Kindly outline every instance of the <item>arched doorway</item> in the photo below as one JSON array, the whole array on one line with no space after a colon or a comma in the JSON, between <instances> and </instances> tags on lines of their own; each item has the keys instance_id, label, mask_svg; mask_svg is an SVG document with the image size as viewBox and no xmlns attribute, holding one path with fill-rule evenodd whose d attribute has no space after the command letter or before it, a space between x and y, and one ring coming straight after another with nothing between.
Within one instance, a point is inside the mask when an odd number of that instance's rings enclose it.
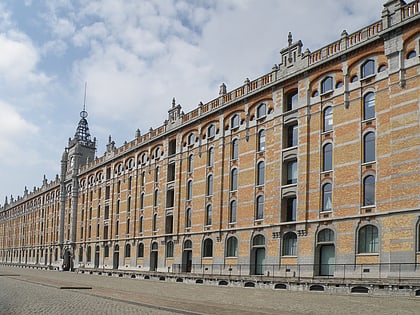
<instances>
[{"instance_id":1,"label":"arched doorway","mask_svg":"<svg viewBox=\"0 0 420 315\"><path fill-rule=\"evenodd\" d=\"M253 240L252 244L251 255L251 266L250 270L251 274L256 275L263 275L264 271L265 255L265 237L262 235L256 235Z\"/></svg>"},{"instance_id":2,"label":"arched doorway","mask_svg":"<svg viewBox=\"0 0 420 315\"><path fill-rule=\"evenodd\" d=\"M187 240L184 242L184 246L182 258L182 272L191 272L192 268L192 242L191 240Z\"/></svg>"},{"instance_id":3,"label":"arched doorway","mask_svg":"<svg viewBox=\"0 0 420 315\"><path fill-rule=\"evenodd\" d=\"M62 264L63 271L69 271L71 267L71 253L69 249L67 247L65 250L64 248L63 261L63 266Z\"/></svg>"},{"instance_id":4,"label":"arched doorway","mask_svg":"<svg viewBox=\"0 0 420 315\"><path fill-rule=\"evenodd\" d=\"M113 260L113 269L118 269L119 267L119 245L115 245L114 247Z\"/></svg>"},{"instance_id":5,"label":"arched doorway","mask_svg":"<svg viewBox=\"0 0 420 315\"><path fill-rule=\"evenodd\" d=\"M335 252L334 235L334 231L328 228L322 230L318 233L317 240L317 251L316 253L318 257L317 259L318 263L318 270L315 270L316 273L321 276L333 276L335 267Z\"/></svg>"},{"instance_id":6,"label":"arched doorway","mask_svg":"<svg viewBox=\"0 0 420 315\"><path fill-rule=\"evenodd\" d=\"M98 268L99 266L99 259L100 251L100 247L97 245L95 248L94 266L94 268Z\"/></svg>"},{"instance_id":7,"label":"arched doorway","mask_svg":"<svg viewBox=\"0 0 420 315\"><path fill-rule=\"evenodd\" d=\"M150 271L156 271L158 266L158 244L157 242L153 242L151 247L150 262Z\"/></svg>"}]
</instances>

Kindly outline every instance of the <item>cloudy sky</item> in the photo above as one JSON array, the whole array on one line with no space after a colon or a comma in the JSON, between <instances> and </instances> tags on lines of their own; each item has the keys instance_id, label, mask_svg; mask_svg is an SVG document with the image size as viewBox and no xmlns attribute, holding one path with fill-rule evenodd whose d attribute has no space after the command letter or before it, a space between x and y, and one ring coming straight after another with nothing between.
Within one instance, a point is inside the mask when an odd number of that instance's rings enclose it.
<instances>
[{"instance_id":1,"label":"cloudy sky","mask_svg":"<svg viewBox=\"0 0 420 315\"><path fill-rule=\"evenodd\" d=\"M61 156L69 137L73 137L84 102L84 86L87 81L86 103L91 134L97 138L99 156L103 155L110 134L118 146L133 139L138 127L144 134L151 127L159 127L166 118L173 96L186 112L193 110L201 100L204 104L217 97L220 83L224 82L229 90L239 87L247 77L252 80L269 72L274 64L279 64L279 51L287 45L287 34L291 30L294 40L303 40L304 47L314 51L339 38L344 28L350 33L380 19L384 0L303 0L297 1L273 0L119 0L2 0L0 6L0 203L4 203L5 197L22 195L25 185L31 191L34 186L41 186L44 173L49 181L59 173Z\"/></svg>"}]
</instances>

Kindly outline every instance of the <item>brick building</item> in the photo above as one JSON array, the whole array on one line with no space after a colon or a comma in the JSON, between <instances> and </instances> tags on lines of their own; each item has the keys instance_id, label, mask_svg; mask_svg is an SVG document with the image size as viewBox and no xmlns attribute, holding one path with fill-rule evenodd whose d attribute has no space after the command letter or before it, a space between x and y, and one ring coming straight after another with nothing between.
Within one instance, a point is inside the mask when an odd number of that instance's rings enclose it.
<instances>
[{"instance_id":1,"label":"brick building","mask_svg":"<svg viewBox=\"0 0 420 315\"><path fill-rule=\"evenodd\" d=\"M4 263L43 266L62 266L66 269L117 270L193 273L216 273L234 275L328 276L340 278L363 272L373 277L392 276L394 263L404 269L408 275L419 278L420 232L420 17L418 0L407 4L403 1L391 0L384 4L381 20L349 35L344 30L338 40L314 52L302 50L303 45L289 34L288 46L280 51L280 62L267 74L230 91L222 84L217 98L185 114L174 99L164 124L142 135L137 130L135 139L117 148L110 137L104 156L95 158L96 141L91 139L86 114L83 110L74 138L70 139L61 160L61 176L49 183L45 178L42 186L6 202L0 210L0 260Z\"/></svg>"}]
</instances>

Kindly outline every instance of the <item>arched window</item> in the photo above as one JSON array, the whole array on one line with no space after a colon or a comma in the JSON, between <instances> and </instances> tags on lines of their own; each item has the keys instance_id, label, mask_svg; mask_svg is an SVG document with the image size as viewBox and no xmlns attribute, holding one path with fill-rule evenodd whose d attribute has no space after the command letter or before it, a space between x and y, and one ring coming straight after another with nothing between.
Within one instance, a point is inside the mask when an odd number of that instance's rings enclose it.
<instances>
[{"instance_id":1,"label":"arched window","mask_svg":"<svg viewBox=\"0 0 420 315\"><path fill-rule=\"evenodd\" d=\"M161 151L160 147L157 147L155 150L155 159L159 159L161 155Z\"/></svg>"},{"instance_id":2,"label":"arched window","mask_svg":"<svg viewBox=\"0 0 420 315\"><path fill-rule=\"evenodd\" d=\"M261 246L265 245L265 238L264 236L259 234L260 235L256 235L253 240L253 246Z\"/></svg>"},{"instance_id":3,"label":"arched window","mask_svg":"<svg viewBox=\"0 0 420 315\"><path fill-rule=\"evenodd\" d=\"M264 185L265 179L265 165L264 161L260 161L257 165L257 186Z\"/></svg>"},{"instance_id":4,"label":"arched window","mask_svg":"<svg viewBox=\"0 0 420 315\"><path fill-rule=\"evenodd\" d=\"M375 203L375 178L373 175L369 175L364 178L363 183L363 205L366 206L374 205Z\"/></svg>"},{"instance_id":5,"label":"arched window","mask_svg":"<svg viewBox=\"0 0 420 315\"><path fill-rule=\"evenodd\" d=\"M214 162L214 149L213 147L209 149L208 152L208 157L207 162L208 164L206 165L210 166L213 166Z\"/></svg>"},{"instance_id":6,"label":"arched window","mask_svg":"<svg viewBox=\"0 0 420 315\"><path fill-rule=\"evenodd\" d=\"M319 243L326 242L334 242L334 231L330 229L327 228L322 230L318 233L318 237L317 240Z\"/></svg>"},{"instance_id":7,"label":"arched window","mask_svg":"<svg viewBox=\"0 0 420 315\"><path fill-rule=\"evenodd\" d=\"M212 223L212 205L210 204L209 203L206 207L206 211L205 224L207 225L211 225Z\"/></svg>"},{"instance_id":8,"label":"arched window","mask_svg":"<svg viewBox=\"0 0 420 315\"><path fill-rule=\"evenodd\" d=\"M332 130L333 124L332 108L333 107L329 106L323 110L323 122L324 120L323 131L326 132Z\"/></svg>"},{"instance_id":9,"label":"arched window","mask_svg":"<svg viewBox=\"0 0 420 315\"><path fill-rule=\"evenodd\" d=\"M283 250L282 252L283 256L296 256L297 254L297 236L295 233L291 232L287 232L283 237Z\"/></svg>"},{"instance_id":10,"label":"arched window","mask_svg":"<svg viewBox=\"0 0 420 315\"><path fill-rule=\"evenodd\" d=\"M184 249L191 249L192 247L192 241L190 240L186 240L184 243Z\"/></svg>"},{"instance_id":11,"label":"arched window","mask_svg":"<svg viewBox=\"0 0 420 315\"><path fill-rule=\"evenodd\" d=\"M155 169L155 181L156 183L159 182L160 172L160 168L158 165Z\"/></svg>"},{"instance_id":12,"label":"arched window","mask_svg":"<svg viewBox=\"0 0 420 315\"><path fill-rule=\"evenodd\" d=\"M153 225L152 227L153 231L157 231L157 222L158 216L156 212L153 216L153 221L152 225Z\"/></svg>"},{"instance_id":13,"label":"arched window","mask_svg":"<svg viewBox=\"0 0 420 315\"><path fill-rule=\"evenodd\" d=\"M333 146L331 143L327 143L323 148L323 171L328 171L332 170L332 152Z\"/></svg>"},{"instance_id":14,"label":"arched window","mask_svg":"<svg viewBox=\"0 0 420 315\"><path fill-rule=\"evenodd\" d=\"M415 55L417 55L415 50L410 51L407 55L406 58L407 59L411 59L415 57L417 56Z\"/></svg>"},{"instance_id":15,"label":"arched window","mask_svg":"<svg viewBox=\"0 0 420 315\"><path fill-rule=\"evenodd\" d=\"M363 162L368 162L375 161L375 133L373 132L370 132L366 133L363 139L364 153L364 157Z\"/></svg>"},{"instance_id":16,"label":"arched window","mask_svg":"<svg viewBox=\"0 0 420 315\"><path fill-rule=\"evenodd\" d=\"M333 78L331 76L327 76L321 83L321 93L325 93L329 92L333 90Z\"/></svg>"},{"instance_id":17,"label":"arched window","mask_svg":"<svg viewBox=\"0 0 420 315\"><path fill-rule=\"evenodd\" d=\"M213 195L213 175L208 175L207 180L207 194L208 196Z\"/></svg>"},{"instance_id":18,"label":"arched window","mask_svg":"<svg viewBox=\"0 0 420 315\"><path fill-rule=\"evenodd\" d=\"M195 140L195 136L193 132L192 132L188 135L187 142L189 146L192 146L194 144Z\"/></svg>"},{"instance_id":19,"label":"arched window","mask_svg":"<svg viewBox=\"0 0 420 315\"><path fill-rule=\"evenodd\" d=\"M204 240L203 245L203 257L212 257L213 255L213 243L212 239L208 238Z\"/></svg>"},{"instance_id":20,"label":"arched window","mask_svg":"<svg viewBox=\"0 0 420 315\"><path fill-rule=\"evenodd\" d=\"M237 257L238 255L238 241L236 237L232 236L227 239L226 246L226 256L229 257Z\"/></svg>"},{"instance_id":21,"label":"arched window","mask_svg":"<svg viewBox=\"0 0 420 315\"><path fill-rule=\"evenodd\" d=\"M91 262L91 246L89 246L87 247L86 256L86 260L87 262Z\"/></svg>"},{"instance_id":22,"label":"arched window","mask_svg":"<svg viewBox=\"0 0 420 315\"><path fill-rule=\"evenodd\" d=\"M369 92L364 96L363 101L364 107L363 105L364 110L363 117L365 120L370 119L375 117L375 96L373 92Z\"/></svg>"},{"instance_id":23,"label":"arched window","mask_svg":"<svg viewBox=\"0 0 420 315\"><path fill-rule=\"evenodd\" d=\"M185 217L185 225L187 228L191 227L192 212L191 208L189 208L186 210Z\"/></svg>"},{"instance_id":24,"label":"arched window","mask_svg":"<svg viewBox=\"0 0 420 315\"><path fill-rule=\"evenodd\" d=\"M216 128L214 124L212 124L208 126L207 131L207 137L209 138L213 138L215 135Z\"/></svg>"},{"instance_id":25,"label":"arched window","mask_svg":"<svg viewBox=\"0 0 420 315\"><path fill-rule=\"evenodd\" d=\"M145 184L146 174L144 170L141 175L141 186L144 186Z\"/></svg>"},{"instance_id":26,"label":"arched window","mask_svg":"<svg viewBox=\"0 0 420 315\"><path fill-rule=\"evenodd\" d=\"M293 109L297 108L298 104L298 91L297 89L287 94L286 99L286 111L289 111Z\"/></svg>"},{"instance_id":27,"label":"arched window","mask_svg":"<svg viewBox=\"0 0 420 315\"><path fill-rule=\"evenodd\" d=\"M262 195L258 195L256 199L256 219L258 220L263 219L264 215L264 196Z\"/></svg>"},{"instance_id":28,"label":"arched window","mask_svg":"<svg viewBox=\"0 0 420 315\"><path fill-rule=\"evenodd\" d=\"M331 211L332 209L332 184L328 183L327 183L322 186L322 211Z\"/></svg>"},{"instance_id":29,"label":"arched window","mask_svg":"<svg viewBox=\"0 0 420 315\"><path fill-rule=\"evenodd\" d=\"M364 78L374 74L375 72L375 62L372 60L367 60L362 66L362 71L361 75L363 79Z\"/></svg>"},{"instance_id":30,"label":"arched window","mask_svg":"<svg viewBox=\"0 0 420 315\"><path fill-rule=\"evenodd\" d=\"M146 164L147 160L147 158L146 153L142 153L141 158L141 164Z\"/></svg>"},{"instance_id":31,"label":"arched window","mask_svg":"<svg viewBox=\"0 0 420 315\"><path fill-rule=\"evenodd\" d=\"M237 201L236 200L232 200L230 203L229 216L229 223L236 222L237 203Z\"/></svg>"},{"instance_id":32,"label":"arched window","mask_svg":"<svg viewBox=\"0 0 420 315\"><path fill-rule=\"evenodd\" d=\"M144 209L144 198L145 194L143 193L141 193L140 198L140 209Z\"/></svg>"},{"instance_id":33,"label":"arched window","mask_svg":"<svg viewBox=\"0 0 420 315\"><path fill-rule=\"evenodd\" d=\"M358 238L358 253L377 253L378 251L378 230L376 226L371 225L367 225L361 228L360 227Z\"/></svg>"},{"instance_id":34,"label":"arched window","mask_svg":"<svg viewBox=\"0 0 420 315\"><path fill-rule=\"evenodd\" d=\"M238 170L239 169L235 168L231 170L231 185L230 190L232 191L236 191L238 187Z\"/></svg>"},{"instance_id":35,"label":"arched window","mask_svg":"<svg viewBox=\"0 0 420 315\"><path fill-rule=\"evenodd\" d=\"M130 244L126 244L125 246L125 250L124 254L125 258L129 258L131 255L131 246Z\"/></svg>"},{"instance_id":36,"label":"arched window","mask_svg":"<svg viewBox=\"0 0 420 315\"><path fill-rule=\"evenodd\" d=\"M155 189L154 194L154 207L158 207L158 200L159 190L157 189Z\"/></svg>"},{"instance_id":37,"label":"arched window","mask_svg":"<svg viewBox=\"0 0 420 315\"><path fill-rule=\"evenodd\" d=\"M192 173L194 168L194 157L191 153L191 155L189 155L188 160L188 173Z\"/></svg>"},{"instance_id":38,"label":"arched window","mask_svg":"<svg viewBox=\"0 0 420 315\"><path fill-rule=\"evenodd\" d=\"M266 105L267 104L263 103L259 105L257 109L257 119L261 118L266 116Z\"/></svg>"},{"instance_id":39,"label":"arched window","mask_svg":"<svg viewBox=\"0 0 420 315\"><path fill-rule=\"evenodd\" d=\"M137 257L140 258L144 257L144 245L143 243L139 243L137 249Z\"/></svg>"},{"instance_id":40,"label":"arched window","mask_svg":"<svg viewBox=\"0 0 420 315\"><path fill-rule=\"evenodd\" d=\"M143 216L140 216L139 225L139 233L143 233L143 220L144 222Z\"/></svg>"},{"instance_id":41,"label":"arched window","mask_svg":"<svg viewBox=\"0 0 420 315\"><path fill-rule=\"evenodd\" d=\"M192 198L192 189L193 185L192 184L192 180L189 180L187 183L187 200L191 200Z\"/></svg>"},{"instance_id":42,"label":"arched window","mask_svg":"<svg viewBox=\"0 0 420 315\"><path fill-rule=\"evenodd\" d=\"M236 114L232 116L231 121L231 129L233 129L239 127L239 116L240 115Z\"/></svg>"},{"instance_id":43,"label":"arched window","mask_svg":"<svg viewBox=\"0 0 420 315\"><path fill-rule=\"evenodd\" d=\"M265 130L260 130L258 134L258 151L264 151L265 149Z\"/></svg>"},{"instance_id":44,"label":"arched window","mask_svg":"<svg viewBox=\"0 0 420 315\"><path fill-rule=\"evenodd\" d=\"M166 245L166 257L168 258L172 258L174 255L174 245L173 241L168 241Z\"/></svg>"},{"instance_id":45,"label":"arched window","mask_svg":"<svg viewBox=\"0 0 420 315\"><path fill-rule=\"evenodd\" d=\"M234 139L232 142L232 148L231 157L233 160L237 159L239 154L238 151L238 147L239 141L238 139Z\"/></svg>"}]
</instances>

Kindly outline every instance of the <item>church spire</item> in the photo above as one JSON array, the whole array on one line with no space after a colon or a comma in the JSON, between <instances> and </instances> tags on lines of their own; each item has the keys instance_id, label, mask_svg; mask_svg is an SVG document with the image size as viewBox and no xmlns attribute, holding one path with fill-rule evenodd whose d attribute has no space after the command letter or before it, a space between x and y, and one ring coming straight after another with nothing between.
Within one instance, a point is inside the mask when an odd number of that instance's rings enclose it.
<instances>
[{"instance_id":1,"label":"church spire","mask_svg":"<svg viewBox=\"0 0 420 315\"><path fill-rule=\"evenodd\" d=\"M76 141L86 146L94 146L94 141L91 140L91 136L89 131L88 122L86 118L88 117L88 113L86 110L86 93L87 83L85 83L85 89L84 100L83 109L80 113L81 118L78 124L74 138Z\"/></svg>"}]
</instances>

